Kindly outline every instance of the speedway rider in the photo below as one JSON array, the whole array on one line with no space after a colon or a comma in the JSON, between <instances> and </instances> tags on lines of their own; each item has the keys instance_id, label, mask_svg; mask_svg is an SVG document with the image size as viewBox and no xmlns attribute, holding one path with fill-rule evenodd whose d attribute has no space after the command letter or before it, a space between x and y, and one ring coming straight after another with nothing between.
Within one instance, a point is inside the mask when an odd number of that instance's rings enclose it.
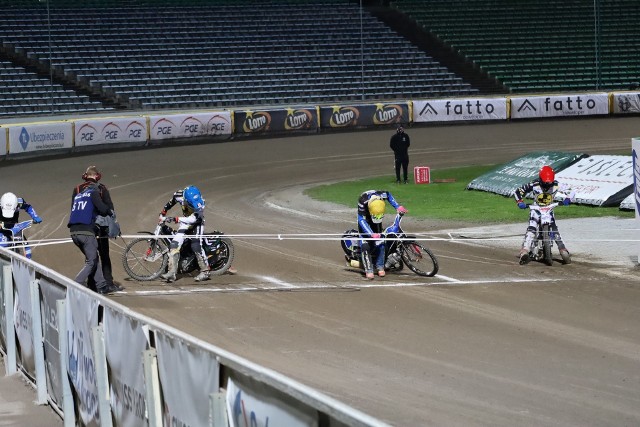
<instances>
[{"instance_id":1,"label":"speedway rider","mask_svg":"<svg viewBox=\"0 0 640 427\"><path fill-rule=\"evenodd\" d=\"M165 205L160 214L159 221L174 222L178 225L178 229L171 242L169 256L169 264L167 273L160 276L168 282L175 282L180 253L180 249L185 239L189 239L193 251L196 257L200 274L194 279L197 281L209 280L209 267L206 256L204 255L201 243L201 238L189 238L184 236L193 235L200 235L204 234L204 217L205 201L202 196L200 190L194 186L187 186L186 188L176 191L171 198ZM166 217L167 213L177 203L181 204L183 216L173 217Z\"/></svg>"},{"instance_id":2,"label":"speedway rider","mask_svg":"<svg viewBox=\"0 0 640 427\"><path fill-rule=\"evenodd\" d=\"M370 280L374 278L374 269L372 263L372 256L375 256L375 267L380 277L385 277L385 242L380 238L383 231L382 224L386 205L385 200L389 202L398 212L403 214L408 212L405 208L397 203L390 192L378 190L369 190L361 194L358 200L358 209L357 214L358 230L361 235L368 235L371 239L361 239L360 243L361 245L362 261L364 267L366 278ZM375 245L372 249L370 242Z\"/></svg>"},{"instance_id":3,"label":"speedway rider","mask_svg":"<svg viewBox=\"0 0 640 427\"><path fill-rule=\"evenodd\" d=\"M0 220L2 223L2 228L10 229L19 222L19 216L20 210L26 211L31 217L34 223L38 224L42 222L42 220L37 214L34 208L22 198L18 197L13 193L8 192L3 194L0 198L1 213ZM26 258L32 258L32 249L28 246L24 247Z\"/></svg>"},{"instance_id":4,"label":"speedway rider","mask_svg":"<svg viewBox=\"0 0 640 427\"><path fill-rule=\"evenodd\" d=\"M566 194L572 190L563 185L561 190L559 183L555 178L555 172L550 166L546 165L540 169L538 178L516 189L513 194L519 208L524 209L528 208L527 204L522 201L524 197L528 192L536 201L536 196L543 193L552 196L551 200L555 200L556 194L560 197L564 196L563 203L565 206L570 204L574 196L573 192ZM529 226L527 228L519 256L521 265L529 262L529 254L531 246L540 218L540 213L535 210L530 210ZM552 220L549 228L554 232L555 240L564 264L569 264L571 260L570 254L565 245L558 230L554 215L552 214Z\"/></svg>"}]
</instances>

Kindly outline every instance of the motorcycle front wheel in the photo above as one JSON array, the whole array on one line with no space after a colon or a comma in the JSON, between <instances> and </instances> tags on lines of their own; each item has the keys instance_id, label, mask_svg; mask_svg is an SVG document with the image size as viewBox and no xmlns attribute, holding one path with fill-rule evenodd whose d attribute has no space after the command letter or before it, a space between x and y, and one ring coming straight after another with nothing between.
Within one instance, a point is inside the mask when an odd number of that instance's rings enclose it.
<instances>
[{"instance_id":1,"label":"motorcycle front wheel","mask_svg":"<svg viewBox=\"0 0 640 427\"><path fill-rule=\"evenodd\" d=\"M139 281L148 281L156 279L166 270L168 262L168 247L165 241L155 238L139 238L129 243L124 250L122 257L123 266L127 274L132 278Z\"/></svg>"},{"instance_id":2,"label":"motorcycle front wheel","mask_svg":"<svg viewBox=\"0 0 640 427\"><path fill-rule=\"evenodd\" d=\"M405 265L415 273L422 276L431 277L437 274L439 267L438 262L434 254L427 248L416 242L403 242L398 250Z\"/></svg>"},{"instance_id":3,"label":"motorcycle front wheel","mask_svg":"<svg viewBox=\"0 0 640 427\"><path fill-rule=\"evenodd\" d=\"M544 263L549 266L551 266L553 262L552 255L550 237L550 228L548 224L543 224L541 229L542 231L543 258Z\"/></svg>"}]
</instances>

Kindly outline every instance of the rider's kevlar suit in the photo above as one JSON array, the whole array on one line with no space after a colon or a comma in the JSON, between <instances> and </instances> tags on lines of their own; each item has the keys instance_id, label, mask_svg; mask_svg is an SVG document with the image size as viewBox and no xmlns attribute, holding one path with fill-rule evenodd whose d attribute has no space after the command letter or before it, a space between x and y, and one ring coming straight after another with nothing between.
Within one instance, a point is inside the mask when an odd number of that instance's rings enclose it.
<instances>
[{"instance_id":1,"label":"rider's kevlar suit","mask_svg":"<svg viewBox=\"0 0 640 427\"><path fill-rule=\"evenodd\" d=\"M183 216L176 217L176 222L178 226L177 232L172 238L170 246L168 270L162 277L167 280L173 281L176 277L180 253L180 249L185 239L189 239L192 250L196 257L200 274L196 277L196 281L206 280L209 276L209 266L201 244L201 238L188 238L189 235L204 235L204 214L203 210L195 211L186 201L183 195L183 190L179 190L174 193L172 199L167 202L162 211L163 215L175 205L179 203L181 206Z\"/></svg>"},{"instance_id":2,"label":"rider's kevlar suit","mask_svg":"<svg viewBox=\"0 0 640 427\"><path fill-rule=\"evenodd\" d=\"M20 210L26 211L36 223L41 221L34 208L22 198L18 196L17 201L17 205L14 212L14 215L10 217L5 217L0 211L0 220L3 224L2 227L6 229L10 229L14 226L19 222L19 216ZM23 235L23 241L25 242L24 251L24 256L30 259L32 258L32 250L30 246L26 245L27 237Z\"/></svg>"},{"instance_id":3,"label":"rider's kevlar suit","mask_svg":"<svg viewBox=\"0 0 640 427\"><path fill-rule=\"evenodd\" d=\"M573 199L576 195L565 185L560 186L557 180L554 180L548 189L543 188L539 179L536 179L516 189L513 195L516 201L522 201L525 195L529 193L535 202L537 196L543 193L551 195L553 200L558 196L564 196L563 198ZM531 245L540 220L540 213L534 210L530 210L529 224L526 230L522 246L522 250L529 250ZM555 220L555 216L552 212L551 219L550 228L554 233L556 243L559 250L566 250L566 246L561 237Z\"/></svg>"},{"instance_id":4,"label":"rider's kevlar suit","mask_svg":"<svg viewBox=\"0 0 640 427\"><path fill-rule=\"evenodd\" d=\"M379 234L384 231L382 223L374 223L369 211L368 204L373 196L377 196L383 200L387 201L396 209L400 206L389 191L370 190L361 194L358 201L357 222L360 235L366 235ZM375 256L375 267L379 270L384 270L385 256L385 245L384 240L362 239L360 241L363 267L366 273L373 273L372 256ZM374 248L370 247L373 242Z\"/></svg>"}]
</instances>

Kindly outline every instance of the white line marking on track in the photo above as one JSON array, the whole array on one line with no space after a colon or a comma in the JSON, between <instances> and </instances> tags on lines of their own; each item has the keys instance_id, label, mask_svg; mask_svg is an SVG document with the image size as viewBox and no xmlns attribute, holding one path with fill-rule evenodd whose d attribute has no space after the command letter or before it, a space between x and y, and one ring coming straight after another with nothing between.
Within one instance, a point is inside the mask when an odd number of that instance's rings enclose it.
<instances>
[{"instance_id":1,"label":"white line marking on track","mask_svg":"<svg viewBox=\"0 0 640 427\"><path fill-rule=\"evenodd\" d=\"M350 282L342 284L335 284L319 282L312 282L296 284L283 282L275 279L277 286L260 284L223 285L205 288L200 286L189 289L145 290L129 292L125 291L116 293L119 296L129 295L148 296L181 295L203 293L228 293L251 292L288 291L342 290L347 291L355 291L364 288L376 288L427 287L447 285L454 286L491 284L538 283L545 283L562 281L563 279L512 279L459 280L448 278L443 281L425 282L391 282L383 283L379 281L369 282Z\"/></svg>"}]
</instances>

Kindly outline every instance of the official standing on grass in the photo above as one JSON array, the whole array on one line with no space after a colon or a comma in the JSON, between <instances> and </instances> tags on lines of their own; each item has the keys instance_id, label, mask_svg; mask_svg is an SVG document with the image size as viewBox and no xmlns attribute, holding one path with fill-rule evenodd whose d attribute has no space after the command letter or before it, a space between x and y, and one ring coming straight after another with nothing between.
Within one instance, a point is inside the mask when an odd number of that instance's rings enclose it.
<instances>
[{"instance_id":1,"label":"official standing on grass","mask_svg":"<svg viewBox=\"0 0 640 427\"><path fill-rule=\"evenodd\" d=\"M390 148L394 151L395 163L396 183L401 183L400 167L403 168L402 183L407 184L408 175L407 168L408 170L409 159L408 150L410 146L410 137L405 133L404 128L401 124L398 124L396 132L390 139Z\"/></svg>"}]
</instances>

